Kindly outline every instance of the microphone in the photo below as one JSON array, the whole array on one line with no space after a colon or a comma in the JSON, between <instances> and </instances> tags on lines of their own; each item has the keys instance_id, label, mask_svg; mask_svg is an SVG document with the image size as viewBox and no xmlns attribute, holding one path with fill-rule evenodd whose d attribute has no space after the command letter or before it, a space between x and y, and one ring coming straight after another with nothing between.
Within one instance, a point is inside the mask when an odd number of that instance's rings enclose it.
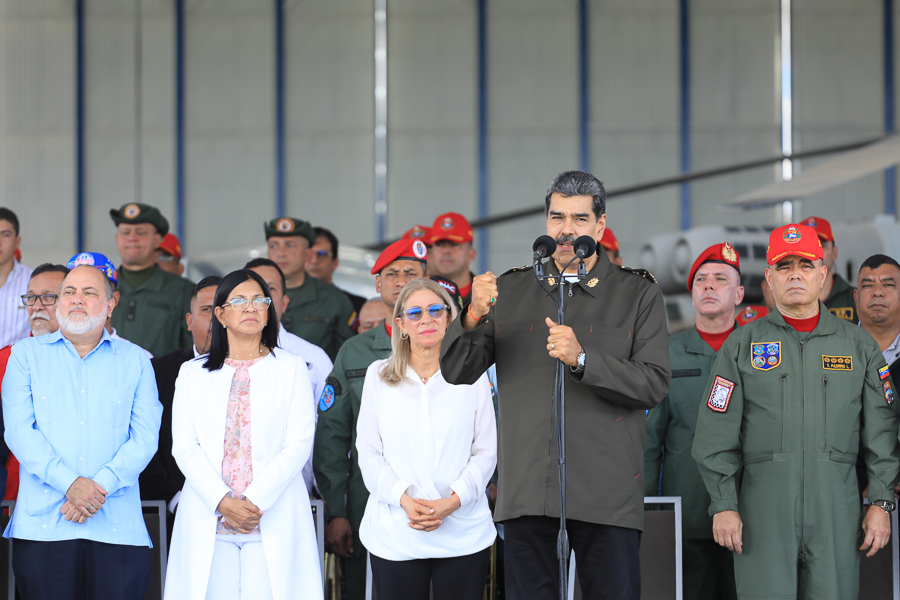
<instances>
[{"instance_id":1,"label":"microphone","mask_svg":"<svg viewBox=\"0 0 900 600\"><path fill-rule=\"evenodd\" d=\"M575 254L578 258L583 259L590 257L596 252L596 241L590 236L584 235L576 239L573 245Z\"/></svg>"},{"instance_id":2,"label":"microphone","mask_svg":"<svg viewBox=\"0 0 900 600\"><path fill-rule=\"evenodd\" d=\"M539 261L544 258L553 254L556 249L556 243L553 238L547 235L543 235L538 237L533 244L534 260Z\"/></svg>"}]
</instances>

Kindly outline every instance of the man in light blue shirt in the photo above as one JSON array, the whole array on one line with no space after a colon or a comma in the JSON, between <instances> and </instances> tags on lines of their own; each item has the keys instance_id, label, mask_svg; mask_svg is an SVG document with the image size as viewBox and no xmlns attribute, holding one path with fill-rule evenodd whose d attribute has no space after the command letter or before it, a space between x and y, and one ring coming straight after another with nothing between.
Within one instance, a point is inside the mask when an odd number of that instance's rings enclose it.
<instances>
[{"instance_id":1,"label":"man in light blue shirt","mask_svg":"<svg viewBox=\"0 0 900 600\"><path fill-rule=\"evenodd\" d=\"M4 536L13 539L13 568L19 590L24 600L93 598L142 599L149 585L151 544L141 511L138 477L156 451L162 410L152 367L143 350L127 341L111 339L104 326L115 304L110 283L102 272L91 266L76 266L64 280L56 310L59 332L21 341L13 347L2 387L5 439L21 463L18 503Z\"/></svg>"}]
</instances>

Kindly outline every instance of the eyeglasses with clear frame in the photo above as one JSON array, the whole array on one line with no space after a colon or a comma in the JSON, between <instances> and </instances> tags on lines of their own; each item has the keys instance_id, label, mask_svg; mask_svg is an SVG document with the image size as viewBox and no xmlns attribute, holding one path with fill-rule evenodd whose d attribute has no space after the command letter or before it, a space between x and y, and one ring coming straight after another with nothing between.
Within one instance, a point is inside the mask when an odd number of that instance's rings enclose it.
<instances>
[{"instance_id":1,"label":"eyeglasses with clear frame","mask_svg":"<svg viewBox=\"0 0 900 600\"><path fill-rule=\"evenodd\" d=\"M32 294L21 295L23 305L28 306L34 306L36 302L39 298L42 306L52 306L56 304L59 296L58 294L44 294L40 295Z\"/></svg>"},{"instance_id":2,"label":"eyeglasses with clear frame","mask_svg":"<svg viewBox=\"0 0 900 600\"><path fill-rule=\"evenodd\" d=\"M236 296L221 306L224 308L229 306L238 311L245 311L249 305L252 306L254 311L262 311L267 310L271 303L272 299L269 297L258 297L250 300Z\"/></svg>"},{"instance_id":3,"label":"eyeglasses with clear frame","mask_svg":"<svg viewBox=\"0 0 900 600\"><path fill-rule=\"evenodd\" d=\"M426 311L432 319L437 319L443 316L449 308L447 305L441 304L434 304L429 306L424 310L419 307L413 307L403 311L409 321L416 322L421 320Z\"/></svg>"}]
</instances>

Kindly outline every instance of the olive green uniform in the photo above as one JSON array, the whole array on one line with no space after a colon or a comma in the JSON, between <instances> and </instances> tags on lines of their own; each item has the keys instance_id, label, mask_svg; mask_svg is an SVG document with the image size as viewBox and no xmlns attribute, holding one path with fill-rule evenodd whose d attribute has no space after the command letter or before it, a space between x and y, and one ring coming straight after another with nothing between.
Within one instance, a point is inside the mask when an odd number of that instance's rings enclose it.
<instances>
[{"instance_id":1,"label":"olive green uniform","mask_svg":"<svg viewBox=\"0 0 900 600\"><path fill-rule=\"evenodd\" d=\"M351 327L355 321L356 315L351 302L346 293L331 284L312 277L307 274L304 283L296 288L289 288L285 290L290 300L288 305L281 318L282 323L288 331L323 349L333 362L343 343L354 335Z\"/></svg>"},{"instance_id":2,"label":"olive green uniform","mask_svg":"<svg viewBox=\"0 0 900 600\"><path fill-rule=\"evenodd\" d=\"M381 325L348 341L339 351L319 405L313 455L313 468L319 490L326 504L327 518L341 517L349 520L354 536L354 557L344 562L348 595L351 600L364 599L367 554L359 539L359 528L369 494L366 488L359 468L356 444L356 427L366 370L374 361L388 357L391 352L391 342L384 326ZM324 398L332 393L333 403L329 404Z\"/></svg>"},{"instance_id":3,"label":"olive green uniform","mask_svg":"<svg viewBox=\"0 0 900 600\"><path fill-rule=\"evenodd\" d=\"M155 356L161 356L182 348L190 346L194 342L186 324L185 316L190 310L190 299L194 284L190 281L154 266L154 273L142 284L134 289L120 274L117 288L120 294L120 300L113 313L112 324L119 336L143 348ZM121 265L118 272L122 272Z\"/></svg>"},{"instance_id":4,"label":"olive green uniform","mask_svg":"<svg viewBox=\"0 0 900 600\"><path fill-rule=\"evenodd\" d=\"M743 524L743 553L734 556L738 597L744 599L815 598L819 600L857 598L858 592L861 511L854 468L861 438L865 450L870 500L892 499L891 485L898 475L898 418L893 385L879 347L865 331L828 313L821 301L819 321L812 333L799 332L787 324L778 311L733 332L718 353L702 400L692 452L711 498L710 515L727 510L739 511Z\"/></svg>"},{"instance_id":5,"label":"olive green uniform","mask_svg":"<svg viewBox=\"0 0 900 600\"><path fill-rule=\"evenodd\" d=\"M824 303L826 307L832 314L855 324L859 322L854 296L854 288L844 279L838 274L834 272L833 279L833 287L828 297Z\"/></svg>"},{"instance_id":6,"label":"olive green uniform","mask_svg":"<svg viewBox=\"0 0 900 600\"><path fill-rule=\"evenodd\" d=\"M672 370L672 379L669 392L660 405L648 413L644 463L645 496L657 496L661 470L661 496L678 496L682 497L683 567L683 599L688 600L708 598L712 600L736 598L732 555L728 550L715 543L712 533L712 518L708 513L710 498L691 453L699 408L702 404L703 394L717 352L699 335L695 326L669 338L669 353Z\"/></svg>"}]
</instances>

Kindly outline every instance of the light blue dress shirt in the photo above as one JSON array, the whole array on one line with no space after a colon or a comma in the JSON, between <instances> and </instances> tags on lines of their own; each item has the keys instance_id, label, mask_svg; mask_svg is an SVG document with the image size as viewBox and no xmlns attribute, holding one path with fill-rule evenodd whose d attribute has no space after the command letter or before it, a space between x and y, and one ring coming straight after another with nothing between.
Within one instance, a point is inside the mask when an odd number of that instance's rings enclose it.
<instances>
[{"instance_id":1,"label":"light blue dress shirt","mask_svg":"<svg viewBox=\"0 0 900 600\"><path fill-rule=\"evenodd\" d=\"M113 339L104 330L99 344L82 359L72 344L60 332L22 340L13 347L2 386L2 405L7 444L20 462L20 484L15 511L3 537L43 541L85 539L113 544L140 546L152 546L142 515L138 477L157 450L162 411L152 366L144 351L130 342ZM108 492L106 502L93 517L82 524L65 520L59 509L66 502L65 493L78 476L92 479Z\"/></svg>"}]
</instances>

